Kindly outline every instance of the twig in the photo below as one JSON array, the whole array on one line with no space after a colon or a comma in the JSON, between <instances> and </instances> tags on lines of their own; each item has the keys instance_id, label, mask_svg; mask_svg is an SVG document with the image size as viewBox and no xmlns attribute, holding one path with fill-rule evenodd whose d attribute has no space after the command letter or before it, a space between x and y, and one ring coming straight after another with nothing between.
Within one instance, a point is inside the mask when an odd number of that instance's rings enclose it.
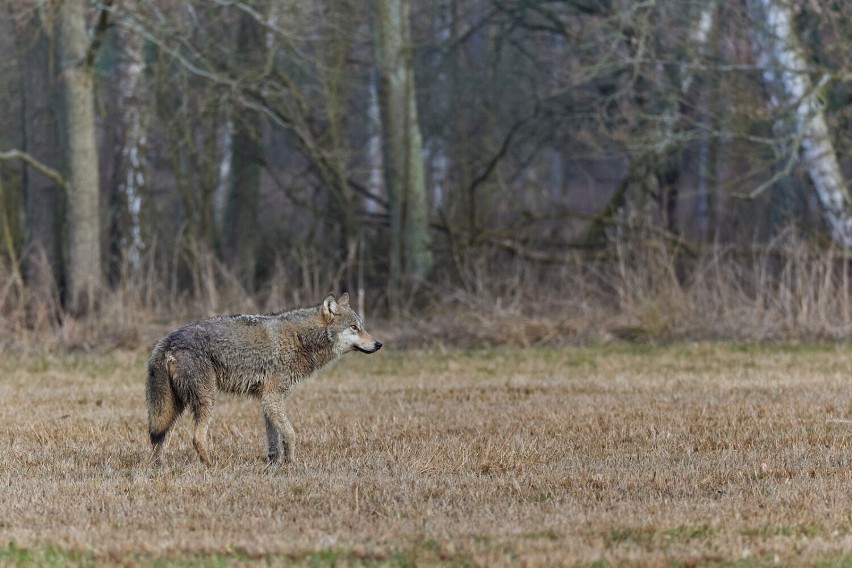
<instances>
[{"instance_id":1,"label":"twig","mask_svg":"<svg viewBox=\"0 0 852 568\"><path fill-rule=\"evenodd\" d=\"M65 179L59 172L40 161L30 154L26 152L15 149L4 152L0 152L0 160L10 160L19 159L40 172L50 178L63 188L67 190L67 183Z\"/></svg>"},{"instance_id":2,"label":"twig","mask_svg":"<svg viewBox=\"0 0 852 568\"><path fill-rule=\"evenodd\" d=\"M104 36L109 26L109 13L114 0L104 0L99 14L98 19L93 31L93 36L85 57L85 63L86 67L91 67L103 42Z\"/></svg>"}]
</instances>

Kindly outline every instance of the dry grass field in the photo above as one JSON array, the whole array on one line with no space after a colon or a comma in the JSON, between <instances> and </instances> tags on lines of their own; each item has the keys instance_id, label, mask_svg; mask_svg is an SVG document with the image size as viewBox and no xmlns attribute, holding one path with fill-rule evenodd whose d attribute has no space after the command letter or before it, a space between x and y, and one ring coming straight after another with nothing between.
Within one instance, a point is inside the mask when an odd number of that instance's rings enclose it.
<instances>
[{"instance_id":1,"label":"dry grass field","mask_svg":"<svg viewBox=\"0 0 852 568\"><path fill-rule=\"evenodd\" d=\"M308 382L290 400L290 415L298 435L295 465L267 468L263 461L263 422L254 402L221 396L210 433L214 467L203 469L191 448L189 420L183 417L167 451L164 470L147 471L144 389L146 353L0 355L0 565L236 565L249 563L323 565L772 565L852 565L852 350L843 345L759 346L683 344L663 347L610 346L575 348L383 351L373 356L349 355L329 371Z\"/></svg>"}]
</instances>

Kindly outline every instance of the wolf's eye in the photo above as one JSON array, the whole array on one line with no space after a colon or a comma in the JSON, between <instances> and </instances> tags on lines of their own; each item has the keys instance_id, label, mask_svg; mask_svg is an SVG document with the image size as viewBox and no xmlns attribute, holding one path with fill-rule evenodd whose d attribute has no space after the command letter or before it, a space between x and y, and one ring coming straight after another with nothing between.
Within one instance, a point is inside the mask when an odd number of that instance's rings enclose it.
<instances>
[{"instance_id":1,"label":"wolf's eye","mask_svg":"<svg viewBox=\"0 0 852 568\"><path fill-rule=\"evenodd\" d=\"M350 329L354 331L358 331L358 326L355 324L354 324L350 326Z\"/></svg>"}]
</instances>

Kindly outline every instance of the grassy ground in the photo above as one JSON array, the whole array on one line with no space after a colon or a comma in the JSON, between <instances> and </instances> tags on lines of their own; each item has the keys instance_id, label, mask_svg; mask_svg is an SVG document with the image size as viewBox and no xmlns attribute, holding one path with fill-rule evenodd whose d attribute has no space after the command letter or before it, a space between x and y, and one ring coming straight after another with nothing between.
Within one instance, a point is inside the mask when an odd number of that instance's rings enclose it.
<instances>
[{"instance_id":1,"label":"grassy ground","mask_svg":"<svg viewBox=\"0 0 852 568\"><path fill-rule=\"evenodd\" d=\"M290 400L290 415L297 432L296 463L288 467L265 468L262 419L254 402L221 396L211 430L212 469L202 468L191 449L189 419L182 419L167 452L165 470L147 471L144 389L145 353L122 353L0 357L0 564L135 564L228 565L260 560L270 563L334 564L619 565L717 564L743 566L780 564L852 565L852 352L846 346L752 347L701 344L650 348L622 346L559 349L423 350L346 356L336 367L305 384Z\"/></svg>"}]
</instances>

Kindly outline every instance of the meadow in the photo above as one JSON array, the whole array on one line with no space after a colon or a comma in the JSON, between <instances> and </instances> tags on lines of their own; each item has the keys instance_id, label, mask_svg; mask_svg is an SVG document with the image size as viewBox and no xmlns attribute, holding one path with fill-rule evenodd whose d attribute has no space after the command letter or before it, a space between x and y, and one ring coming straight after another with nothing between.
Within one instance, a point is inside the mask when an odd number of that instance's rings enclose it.
<instances>
[{"instance_id":1,"label":"meadow","mask_svg":"<svg viewBox=\"0 0 852 568\"><path fill-rule=\"evenodd\" d=\"M238 565L258 562L269 565L617 565L852 565L852 351L845 345L751 345L706 343L645 346L615 344L587 347L394 350L391 344L373 357L354 353L302 386L289 401L289 413L297 433L296 462L288 466L265 466L263 421L255 401L220 396L210 431L212 468L202 467L191 446L190 419L182 417L166 452L166 467L146 468L149 451L145 421L144 378L147 353L140 351L0 354L0 565Z\"/></svg>"}]
</instances>

